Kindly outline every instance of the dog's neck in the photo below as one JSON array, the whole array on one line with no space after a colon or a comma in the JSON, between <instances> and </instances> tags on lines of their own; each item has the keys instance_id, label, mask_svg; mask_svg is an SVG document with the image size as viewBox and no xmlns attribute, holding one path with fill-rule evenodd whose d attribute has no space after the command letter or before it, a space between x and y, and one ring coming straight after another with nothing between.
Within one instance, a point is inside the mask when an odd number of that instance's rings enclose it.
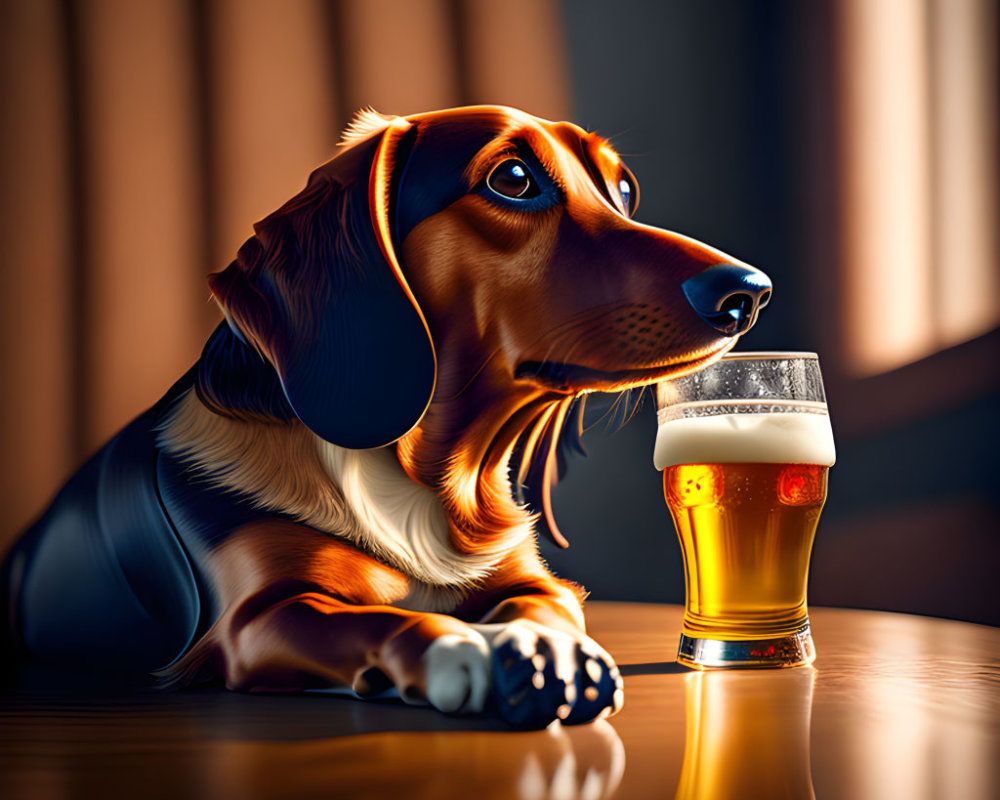
<instances>
[{"instance_id":1,"label":"dog's neck","mask_svg":"<svg viewBox=\"0 0 1000 800\"><path fill-rule=\"evenodd\" d=\"M454 378L439 382L435 397L418 426L400 440L396 448L401 465L413 479L436 490L441 497L452 521L454 547L469 554L506 551L520 542L534 523L536 509L527 509L513 500L511 458L520 439L527 433L532 447L541 446L536 437L548 423L558 424L574 398L516 382L506 365L496 360L477 366L470 377L449 363L447 353L439 353L440 373Z\"/></svg>"}]
</instances>

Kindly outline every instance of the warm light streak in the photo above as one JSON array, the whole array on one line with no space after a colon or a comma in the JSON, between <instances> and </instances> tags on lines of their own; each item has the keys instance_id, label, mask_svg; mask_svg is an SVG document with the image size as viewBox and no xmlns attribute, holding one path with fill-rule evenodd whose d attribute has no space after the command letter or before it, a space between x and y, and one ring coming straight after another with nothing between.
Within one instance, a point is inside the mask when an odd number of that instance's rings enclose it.
<instances>
[{"instance_id":1,"label":"warm light streak","mask_svg":"<svg viewBox=\"0 0 1000 800\"><path fill-rule=\"evenodd\" d=\"M554 404L545 409L534 425L525 444L518 473L517 479L519 483L523 483L531 464L536 449L540 439L547 426L548 422L557 411L558 406Z\"/></svg>"},{"instance_id":2,"label":"warm light streak","mask_svg":"<svg viewBox=\"0 0 1000 800\"><path fill-rule=\"evenodd\" d=\"M843 201L844 321L847 362L859 376L890 370L990 330L1000 322L1000 278L997 237L998 203L996 146L998 113L995 45L996 7L990 0L932 0L928 4L901 0L845 0L840 4L841 128L844 188Z\"/></svg>"},{"instance_id":3,"label":"warm light streak","mask_svg":"<svg viewBox=\"0 0 1000 800\"><path fill-rule=\"evenodd\" d=\"M449 465L443 477L446 493L453 501L457 505L459 513L463 516L469 518L475 517L479 504L478 487L481 479L480 464L480 457L470 448L458 447L449 459Z\"/></svg>"},{"instance_id":4,"label":"warm light streak","mask_svg":"<svg viewBox=\"0 0 1000 800\"><path fill-rule=\"evenodd\" d=\"M932 90L936 105L935 157L935 212L937 240L934 253L937 279L935 285L940 345L954 344L990 330L1000 322L1000 252L997 241L1000 224L1000 203L998 199L998 119L997 4L988 0L941 0L931 3L935 48Z\"/></svg>"},{"instance_id":5,"label":"warm light streak","mask_svg":"<svg viewBox=\"0 0 1000 800\"><path fill-rule=\"evenodd\" d=\"M450 459L443 477L444 496L452 524L453 541L461 551L486 558L506 553L530 535L533 527L533 519L526 511L515 504L509 490L509 447L495 463L482 463L482 456L474 446L460 445Z\"/></svg>"},{"instance_id":6,"label":"warm light streak","mask_svg":"<svg viewBox=\"0 0 1000 800\"><path fill-rule=\"evenodd\" d=\"M400 266L392 242L392 234L389 210L390 198L390 187L395 147L399 139L411 126L404 118L397 117L391 121L380 143L373 163L369 189L369 200L372 224L376 231L379 245L383 255L409 298L417 305Z\"/></svg>"},{"instance_id":7,"label":"warm light streak","mask_svg":"<svg viewBox=\"0 0 1000 800\"><path fill-rule=\"evenodd\" d=\"M371 219L382 254L391 268L402 290L410 301L424 328L435 366L432 387L420 416L423 416L432 399L437 380L437 356L426 319L401 269L393 244L389 208L395 149L400 139L412 125L402 117L396 117L389 123L378 146L369 177L369 203Z\"/></svg>"},{"instance_id":8,"label":"warm light streak","mask_svg":"<svg viewBox=\"0 0 1000 800\"><path fill-rule=\"evenodd\" d=\"M459 478L456 496L462 511L465 516L470 517L474 516L479 504L478 497L479 472L473 469L466 469L457 473Z\"/></svg>"},{"instance_id":9,"label":"warm light streak","mask_svg":"<svg viewBox=\"0 0 1000 800\"><path fill-rule=\"evenodd\" d=\"M606 145L602 145L599 149L599 152L609 161L617 167L620 163L620 159L617 153L613 149Z\"/></svg>"},{"instance_id":10,"label":"warm light streak","mask_svg":"<svg viewBox=\"0 0 1000 800\"><path fill-rule=\"evenodd\" d=\"M928 68L924 45L927 35L927 17L924 4L905 0L843 0L840 44L843 85L843 140L845 148L844 245L846 347L849 362L863 373L879 372L920 357L933 348L931 260L932 256L929 105L923 80Z\"/></svg>"}]
</instances>

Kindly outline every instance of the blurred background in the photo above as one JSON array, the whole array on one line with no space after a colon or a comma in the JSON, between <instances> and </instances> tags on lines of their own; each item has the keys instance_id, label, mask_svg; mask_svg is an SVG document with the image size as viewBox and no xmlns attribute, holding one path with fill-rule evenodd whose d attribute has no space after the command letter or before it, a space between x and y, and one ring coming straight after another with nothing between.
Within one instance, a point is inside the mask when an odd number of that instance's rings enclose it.
<instances>
[{"instance_id":1,"label":"blurred background","mask_svg":"<svg viewBox=\"0 0 1000 800\"><path fill-rule=\"evenodd\" d=\"M767 271L775 283L774 300L739 349L816 349L824 369L839 453L812 560L811 603L909 611L1000 625L1000 422L1000 309L997 0L755 0L657 0L206 0L0 0L0 548L9 544L84 459L133 416L152 404L193 361L219 316L209 297L204 275L225 267L257 221L299 190L311 169L331 156L343 127L363 105L396 115L470 103L506 103L550 119L570 119L613 140L642 186L639 220L697 237ZM543 549L555 572L585 584L594 598L684 601L680 554L651 459L656 415L648 399L619 431L622 417L596 422L610 401L596 399L585 440L590 457L576 460L555 493L556 516L572 547Z\"/></svg>"}]
</instances>

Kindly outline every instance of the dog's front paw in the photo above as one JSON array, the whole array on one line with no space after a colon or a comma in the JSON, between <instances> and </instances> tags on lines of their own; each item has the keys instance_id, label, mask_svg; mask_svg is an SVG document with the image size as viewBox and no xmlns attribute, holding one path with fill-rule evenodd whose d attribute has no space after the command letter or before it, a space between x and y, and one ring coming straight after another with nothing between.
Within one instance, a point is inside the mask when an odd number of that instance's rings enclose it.
<instances>
[{"instance_id":1,"label":"dog's front paw","mask_svg":"<svg viewBox=\"0 0 1000 800\"><path fill-rule=\"evenodd\" d=\"M490 649L484 637L470 628L468 634L448 634L440 636L433 641L423 656L426 679L426 699L432 705L443 712L476 713L483 711L491 690L491 658Z\"/></svg>"},{"instance_id":2,"label":"dog's front paw","mask_svg":"<svg viewBox=\"0 0 1000 800\"><path fill-rule=\"evenodd\" d=\"M489 640L492 650L492 676L493 692L498 712L509 724L520 727L544 727L557 718L568 724L583 723L615 713L623 706L623 685L619 671L610 655L593 640L582 634L573 635L526 620L520 620L507 624L474 626Z\"/></svg>"}]
</instances>

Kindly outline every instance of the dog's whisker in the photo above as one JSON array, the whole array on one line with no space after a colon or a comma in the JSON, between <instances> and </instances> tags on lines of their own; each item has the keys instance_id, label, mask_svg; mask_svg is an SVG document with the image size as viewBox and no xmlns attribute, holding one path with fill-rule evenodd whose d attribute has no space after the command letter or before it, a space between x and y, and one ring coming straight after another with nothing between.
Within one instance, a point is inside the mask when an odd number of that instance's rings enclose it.
<instances>
[{"instance_id":1,"label":"dog's whisker","mask_svg":"<svg viewBox=\"0 0 1000 800\"><path fill-rule=\"evenodd\" d=\"M620 131L605 137L609 143L613 143L614 140L631 132L635 129L634 124ZM620 155L630 155L621 151L616 148L616 152Z\"/></svg>"},{"instance_id":2,"label":"dog's whisker","mask_svg":"<svg viewBox=\"0 0 1000 800\"><path fill-rule=\"evenodd\" d=\"M598 427L601 423L606 421L609 414L613 412L614 405L605 410L601 416L588 426L584 427L584 434Z\"/></svg>"},{"instance_id":3,"label":"dog's whisker","mask_svg":"<svg viewBox=\"0 0 1000 800\"><path fill-rule=\"evenodd\" d=\"M642 400L645 387L640 387L637 393L637 397L631 409L619 428L619 431L626 426L631 420L639 408ZM630 394L636 390L628 390Z\"/></svg>"},{"instance_id":4,"label":"dog's whisker","mask_svg":"<svg viewBox=\"0 0 1000 800\"><path fill-rule=\"evenodd\" d=\"M615 404L614 429L611 433L618 433L622 428L625 418L628 413L628 389L626 389L618 395L618 399Z\"/></svg>"},{"instance_id":5,"label":"dog's whisker","mask_svg":"<svg viewBox=\"0 0 1000 800\"><path fill-rule=\"evenodd\" d=\"M605 427L605 431L610 431L612 425L616 419L617 413L623 398L625 392L619 392L612 403L606 415L607 421Z\"/></svg>"}]
</instances>

